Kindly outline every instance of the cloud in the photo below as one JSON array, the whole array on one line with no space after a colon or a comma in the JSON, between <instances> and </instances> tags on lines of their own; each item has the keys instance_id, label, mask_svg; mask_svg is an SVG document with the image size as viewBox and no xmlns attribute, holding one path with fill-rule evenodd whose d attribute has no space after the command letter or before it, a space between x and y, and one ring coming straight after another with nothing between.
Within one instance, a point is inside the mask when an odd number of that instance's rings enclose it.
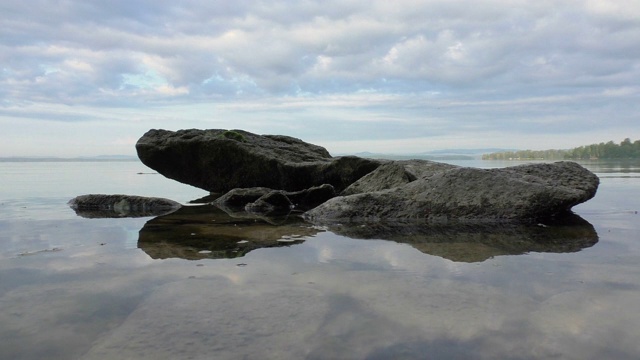
<instances>
[{"instance_id":1,"label":"cloud","mask_svg":"<svg viewBox=\"0 0 640 360\"><path fill-rule=\"evenodd\" d=\"M7 47L5 51L13 50L12 63L26 65L31 78L38 77L41 82L59 82L55 75L75 74L81 82L96 88L117 88L123 75L155 72L175 87L187 86L195 94L206 80L215 77L228 81L246 77L261 90L268 93L341 91L332 85L338 78L347 83L346 92L358 87L377 87L381 78L400 80L408 85L425 82L453 85L462 84L479 86L495 77L514 75L539 83L564 74L573 78L576 72L594 74L594 65L605 65L604 74L623 71L628 62L617 60L621 52L635 62L638 50L629 50L640 35L637 27L615 28L620 20L615 6L592 5L574 10L566 2L544 8L535 3L521 2L522 7L505 6L498 2L489 2L471 10L463 2L425 2L414 4L388 4L376 2L371 6L355 3L344 4L345 13L322 11L325 6L281 2L269 7L258 2L244 8L231 6L210 8L193 2L189 8L162 4L151 6L95 3L82 6L74 2L52 14L54 21L46 19L44 14L24 12L22 18L10 21L10 25L17 24L14 36L23 38L27 46ZM85 64L83 71L77 72L72 65ZM59 70L46 73L43 66ZM581 62L590 59L587 55L597 55L596 60ZM25 56L35 61L23 63ZM602 41L613 37L615 42Z\"/></svg>"},{"instance_id":2,"label":"cloud","mask_svg":"<svg viewBox=\"0 0 640 360\"><path fill-rule=\"evenodd\" d=\"M149 112L150 108L210 104L214 103L226 109L241 104L249 109L271 101L277 104L306 102L316 110L339 98L352 104L364 102L360 111L354 106L341 106L347 113L324 107L322 113L341 115L343 122L354 123L352 134L363 119L386 119L406 117L407 133L413 133L421 119L447 119L449 135L471 123L480 130L495 131L498 123L510 122L507 126L527 133L527 124L552 120L548 113L559 111L556 117L566 119L552 130L572 132L586 118L602 122L615 115L634 132L638 127L627 122L638 109L633 103L640 78L640 17L633 1L506 1L490 0L475 3L471 8L466 1L307 1L243 2L211 1L65 2L55 3L44 0L26 3L1 0L0 26L5 30L0 41L0 107L42 108L43 104L96 107L101 112L127 107ZM327 126L314 124L324 116L305 117L305 111L298 109L299 120L320 131ZM595 99L602 94L618 94L607 98L610 103L575 103L581 99ZM251 123L243 110L229 114L236 123ZM393 108L382 108L377 101L385 96L394 97ZM544 111L540 104L541 97L560 100ZM446 104L475 104L454 109ZM525 115L533 120L517 120ZM368 133L370 139L380 135Z\"/></svg>"}]
</instances>

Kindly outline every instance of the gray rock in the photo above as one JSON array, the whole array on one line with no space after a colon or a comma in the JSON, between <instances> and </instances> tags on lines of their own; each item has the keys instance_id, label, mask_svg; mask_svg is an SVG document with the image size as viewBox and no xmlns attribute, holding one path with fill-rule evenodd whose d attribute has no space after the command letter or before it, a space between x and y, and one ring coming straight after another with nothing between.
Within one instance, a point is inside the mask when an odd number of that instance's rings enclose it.
<instances>
[{"instance_id":1,"label":"gray rock","mask_svg":"<svg viewBox=\"0 0 640 360\"><path fill-rule=\"evenodd\" d=\"M388 181L387 189L336 197L305 213L305 218L316 223L385 221L413 221L433 223L453 221L464 222L529 221L568 212L573 206L593 198L600 182L596 175L574 162L559 162L550 164L530 164L498 169L482 169L459 167L432 167L428 164L419 172L423 175L417 179L398 186L403 175L398 166L389 170L396 175L396 181Z\"/></svg>"},{"instance_id":2,"label":"gray rock","mask_svg":"<svg viewBox=\"0 0 640 360\"><path fill-rule=\"evenodd\" d=\"M349 156L345 157L333 157L322 147L304 142L292 137L276 135L258 135L240 130L181 130L176 132L152 129L145 134L137 141L136 148L139 157L143 163L166 177L210 191L224 193L235 188L265 187L277 190L298 191L325 184L330 184L339 192L380 165L380 161Z\"/></svg>"},{"instance_id":3,"label":"gray rock","mask_svg":"<svg viewBox=\"0 0 640 360\"><path fill-rule=\"evenodd\" d=\"M400 161L389 161L358 180L345 189L340 195L343 196L377 191L401 186L423 177L428 176L436 172L456 168L458 166L425 160L404 160Z\"/></svg>"},{"instance_id":4,"label":"gray rock","mask_svg":"<svg viewBox=\"0 0 640 360\"><path fill-rule=\"evenodd\" d=\"M149 167L170 178L213 192L227 193L215 202L221 208L262 213L285 211L293 205L299 210L313 209L305 213L305 218L314 222L415 221L428 223L456 221L469 222L518 222L553 216L567 212L575 205L594 197L600 182L596 175L575 163L533 164L500 169L482 169L468 168L422 160L397 161L364 159L351 156L333 157L323 148L291 137L272 135L258 135L240 130L192 130L179 131L151 130L141 137L136 145L139 157ZM270 193L273 199L259 199ZM336 193L342 196L332 198Z\"/></svg>"},{"instance_id":5,"label":"gray rock","mask_svg":"<svg viewBox=\"0 0 640 360\"><path fill-rule=\"evenodd\" d=\"M288 213L294 209L297 211L305 211L315 207L336 195L332 186L327 184L295 192L289 192L261 187L242 189L234 189L214 200L212 203L229 213L235 213L245 210L254 214L259 214L272 215L271 213L277 212L281 214Z\"/></svg>"},{"instance_id":6,"label":"gray rock","mask_svg":"<svg viewBox=\"0 0 640 360\"><path fill-rule=\"evenodd\" d=\"M247 204L254 202L274 189L263 187L255 187L253 188L236 188L215 199L212 203L219 207L227 208L236 210L240 209L244 209Z\"/></svg>"},{"instance_id":7,"label":"gray rock","mask_svg":"<svg viewBox=\"0 0 640 360\"><path fill-rule=\"evenodd\" d=\"M254 202L245 205L245 210L250 213L270 215L275 213L286 214L290 213L293 207L292 203L283 191L279 190L274 190L259 198Z\"/></svg>"},{"instance_id":8,"label":"gray rock","mask_svg":"<svg viewBox=\"0 0 640 360\"><path fill-rule=\"evenodd\" d=\"M328 184L322 184L324 185L312 187L308 189L294 192L286 192L286 194L293 204L295 210L305 211L313 208L336 196L336 192L333 186Z\"/></svg>"},{"instance_id":9,"label":"gray rock","mask_svg":"<svg viewBox=\"0 0 640 360\"><path fill-rule=\"evenodd\" d=\"M139 217L164 215L172 212L180 208L181 204L172 200L162 198L125 195L88 194L75 197L67 203L79 216L90 218L131 217Z\"/></svg>"}]
</instances>

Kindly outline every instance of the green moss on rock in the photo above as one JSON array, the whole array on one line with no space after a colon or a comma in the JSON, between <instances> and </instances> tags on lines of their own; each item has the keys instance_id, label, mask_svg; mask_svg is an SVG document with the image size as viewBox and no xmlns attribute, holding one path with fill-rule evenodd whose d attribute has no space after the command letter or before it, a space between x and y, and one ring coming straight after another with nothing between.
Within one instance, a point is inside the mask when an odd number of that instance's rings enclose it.
<instances>
[{"instance_id":1,"label":"green moss on rock","mask_svg":"<svg viewBox=\"0 0 640 360\"><path fill-rule=\"evenodd\" d=\"M246 142L246 138L242 134L235 131L229 130L225 131L220 136L224 138L234 140L240 142Z\"/></svg>"}]
</instances>

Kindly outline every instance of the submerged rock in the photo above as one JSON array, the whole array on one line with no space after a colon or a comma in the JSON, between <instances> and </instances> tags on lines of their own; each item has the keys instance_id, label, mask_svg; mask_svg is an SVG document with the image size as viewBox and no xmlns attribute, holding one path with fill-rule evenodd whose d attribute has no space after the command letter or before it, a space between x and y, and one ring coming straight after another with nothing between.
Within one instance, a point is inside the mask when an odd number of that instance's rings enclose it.
<instances>
[{"instance_id":1,"label":"submerged rock","mask_svg":"<svg viewBox=\"0 0 640 360\"><path fill-rule=\"evenodd\" d=\"M181 204L172 200L162 198L125 195L88 194L79 196L72 199L67 204L80 216L88 218L130 217L140 217L164 215L175 211L181 207Z\"/></svg>"},{"instance_id":2,"label":"submerged rock","mask_svg":"<svg viewBox=\"0 0 640 360\"><path fill-rule=\"evenodd\" d=\"M397 220L436 223L453 221L460 222L473 222L534 221L539 218L553 216L568 212L573 206L593 198L600 182L595 174L574 162L559 162L547 164L530 164L498 169L482 169L448 166L433 166L427 162L416 180L396 181L387 181L386 189L368 192L356 192L352 195L336 197L305 213L305 218L316 223L347 222L393 221ZM380 183L375 172L362 178L360 188L368 189ZM397 161L391 171L398 180L408 177L397 168L401 163Z\"/></svg>"},{"instance_id":3,"label":"submerged rock","mask_svg":"<svg viewBox=\"0 0 640 360\"><path fill-rule=\"evenodd\" d=\"M380 161L349 156L341 157L332 157L325 148L291 137L278 135L258 135L240 130L187 130L173 131L153 129L144 134L137 142L136 147L139 158L143 163L166 177L210 191L224 193L236 188L266 187L275 190L298 191L325 184L330 184L339 192L380 165Z\"/></svg>"}]
</instances>

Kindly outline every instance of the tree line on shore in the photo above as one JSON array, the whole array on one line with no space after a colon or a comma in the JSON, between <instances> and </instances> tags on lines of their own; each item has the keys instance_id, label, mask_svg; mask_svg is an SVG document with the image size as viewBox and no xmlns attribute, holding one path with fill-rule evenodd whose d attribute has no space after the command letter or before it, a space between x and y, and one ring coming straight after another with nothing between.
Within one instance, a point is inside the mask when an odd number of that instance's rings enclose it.
<instances>
[{"instance_id":1,"label":"tree line on shore","mask_svg":"<svg viewBox=\"0 0 640 360\"><path fill-rule=\"evenodd\" d=\"M612 159L619 159L640 158L640 140L632 141L628 137L618 144L612 141L578 147L571 149L529 150L509 151L486 154L482 156L482 160L575 160Z\"/></svg>"}]
</instances>

